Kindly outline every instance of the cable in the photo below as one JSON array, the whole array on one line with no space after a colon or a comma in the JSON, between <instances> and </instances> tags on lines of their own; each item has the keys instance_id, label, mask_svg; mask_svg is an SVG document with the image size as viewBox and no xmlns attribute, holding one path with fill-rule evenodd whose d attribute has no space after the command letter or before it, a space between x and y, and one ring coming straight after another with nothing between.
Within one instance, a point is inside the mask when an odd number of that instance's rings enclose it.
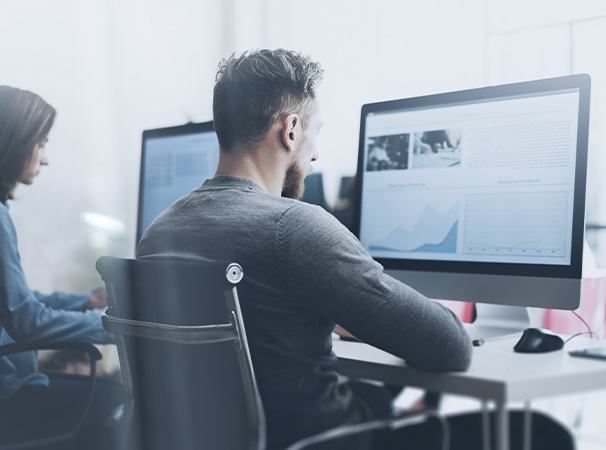
<instances>
[{"instance_id":1,"label":"cable","mask_svg":"<svg viewBox=\"0 0 606 450\"><path fill-rule=\"evenodd\" d=\"M583 331L585 332L580 332L573 335L568 338L564 343L565 344L567 343L574 338L581 335L588 334L593 335L591 336L596 335L596 333L592 331Z\"/></svg>"},{"instance_id":2,"label":"cable","mask_svg":"<svg viewBox=\"0 0 606 450\"><path fill-rule=\"evenodd\" d=\"M587 322L575 311L571 311L577 318L581 320L588 330L589 333L594 334Z\"/></svg>"}]
</instances>

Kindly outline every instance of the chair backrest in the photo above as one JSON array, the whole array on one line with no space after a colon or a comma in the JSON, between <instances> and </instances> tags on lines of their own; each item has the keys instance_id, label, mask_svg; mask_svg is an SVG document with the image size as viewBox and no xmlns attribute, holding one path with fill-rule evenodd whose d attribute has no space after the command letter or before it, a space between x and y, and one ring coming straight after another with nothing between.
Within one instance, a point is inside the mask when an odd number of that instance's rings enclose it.
<instances>
[{"instance_id":1,"label":"chair backrest","mask_svg":"<svg viewBox=\"0 0 606 450\"><path fill-rule=\"evenodd\" d=\"M97 261L97 269L107 286L109 307L104 318L104 326L110 331L116 333L122 371L127 390L132 392L133 404L127 404L126 420L130 420L128 449L139 449L263 449L265 445L265 419L255 380L238 301L236 285L242 277L241 267L236 264L209 263L196 261L154 260L139 260L102 257Z\"/></svg>"}]
</instances>

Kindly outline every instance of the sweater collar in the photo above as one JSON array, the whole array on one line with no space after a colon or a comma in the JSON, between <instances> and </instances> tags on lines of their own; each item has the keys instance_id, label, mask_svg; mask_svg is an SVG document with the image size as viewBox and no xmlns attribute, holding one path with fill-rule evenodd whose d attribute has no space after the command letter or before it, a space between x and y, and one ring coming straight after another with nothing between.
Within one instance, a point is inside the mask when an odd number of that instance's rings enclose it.
<instances>
[{"instance_id":1,"label":"sweater collar","mask_svg":"<svg viewBox=\"0 0 606 450\"><path fill-rule=\"evenodd\" d=\"M204 182L202 186L208 188L246 188L252 191L266 192L262 188L251 180L230 176L220 175L213 178L208 179Z\"/></svg>"}]
</instances>

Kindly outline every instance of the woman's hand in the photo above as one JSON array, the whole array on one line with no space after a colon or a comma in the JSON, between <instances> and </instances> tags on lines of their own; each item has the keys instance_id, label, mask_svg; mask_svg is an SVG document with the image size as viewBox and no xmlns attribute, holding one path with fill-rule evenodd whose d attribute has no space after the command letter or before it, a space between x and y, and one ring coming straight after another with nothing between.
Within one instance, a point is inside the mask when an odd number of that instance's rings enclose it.
<instances>
[{"instance_id":1,"label":"woman's hand","mask_svg":"<svg viewBox=\"0 0 606 450\"><path fill-rule=\"evenodd\" d=\"M82 310L95 309L102 309L107 307L107 293L105 287L101 287L92 291L92 295L82 306Z\"/></svg>"}]
</instances>

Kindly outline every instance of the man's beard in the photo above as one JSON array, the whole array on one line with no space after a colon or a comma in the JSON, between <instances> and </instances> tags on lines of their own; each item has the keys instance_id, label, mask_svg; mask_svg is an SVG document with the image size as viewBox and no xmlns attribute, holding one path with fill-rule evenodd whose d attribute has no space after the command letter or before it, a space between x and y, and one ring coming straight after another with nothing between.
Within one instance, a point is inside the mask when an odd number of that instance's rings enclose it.
<instances>
[{"instance_id":1,"label":"man's beard","mask_svg":"<svg viewBox=\"0 0 606 450\"><path fill-rule=\"evenodd\" d=\"M306 176L300 166L297 159L288 169L283 183L281 196L284 197L300 200L302 198L304 191L304 180Z\"/></svg>"}]
</instances>

